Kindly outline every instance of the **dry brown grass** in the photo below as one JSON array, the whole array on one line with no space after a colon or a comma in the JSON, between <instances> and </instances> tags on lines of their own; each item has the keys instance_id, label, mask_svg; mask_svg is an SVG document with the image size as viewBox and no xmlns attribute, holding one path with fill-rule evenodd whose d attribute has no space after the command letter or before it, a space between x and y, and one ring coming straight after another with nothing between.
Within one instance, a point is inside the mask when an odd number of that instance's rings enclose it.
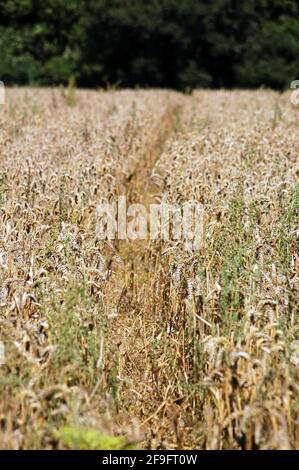
<instances>
[{"instance_id":1,"label":"dry brown grass","mask_svg":"<svg viewBox=\"0 0 299 470\"><path fill-rule=\"evenodd\" d=\"M97 92L69 90L28 90L9 89L5 107L0 107L0 198L1 214L0 265L0 338L5 346L5 364L0 367L0 447L8 449L64 448L56 434L64 425L100 431L105 436L125 435L126 441L143 448L226 449L299 449L299 326L297 305L298 293L298 110L291 108L288 94L280 95L269 91L249 92L199 91L188 96L166 91L123 91ZM195 254L182 245L169 242L131 241L102 242L96 238L96 206L104 199L112 200L125 193L129 201L147 205L158 199L169 202L183 202L194 198L204 205L204 242Z\"/></svg>"}]
</instances>

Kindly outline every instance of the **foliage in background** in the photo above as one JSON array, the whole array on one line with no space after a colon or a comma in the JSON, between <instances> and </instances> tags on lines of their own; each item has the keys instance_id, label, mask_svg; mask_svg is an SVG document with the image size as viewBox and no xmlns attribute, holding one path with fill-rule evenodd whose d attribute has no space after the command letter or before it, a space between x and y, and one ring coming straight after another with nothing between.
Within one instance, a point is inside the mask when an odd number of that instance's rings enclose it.
<instances>
[{"instance_id":1,"label":"foliage in background","mask_svg":"<svg viewBox=\"0 0 299 470\"><path fill-rule=\"evenodd\" d=\"M9 84L52 84L67 83L71 77L81 86L102 86L117 85L126 87L139 86L170 87L180 89L200 87L252 87L263 86L284 89L297 75L299 60L299 6L296 0L275 1L265 0L215 0L208 2L200 0L77 0L7 0L1 1L0 18L0 78Z\"/></svg>"}]
</instances>

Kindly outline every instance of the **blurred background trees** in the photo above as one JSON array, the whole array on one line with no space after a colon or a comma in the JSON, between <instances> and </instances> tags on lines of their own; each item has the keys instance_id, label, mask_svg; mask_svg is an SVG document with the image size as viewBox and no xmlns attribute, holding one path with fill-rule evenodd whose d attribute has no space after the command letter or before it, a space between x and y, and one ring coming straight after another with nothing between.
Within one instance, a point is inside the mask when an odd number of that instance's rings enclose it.
<instances>
[{"instance_id":1,"label":"blurred background trees","mask_svg":"<svg viewBox=\"0 0 299 470\"><path fill-rule=\"evenodd\" d=\"M129 87L169 87L179 89L202 87L270 87L282 89L299 76L299 0L72 0L0 0L0 79L9 84L49 85L65 83L74 78L78 85L88 87L112 86Z\"/></svg>"}]
</instances>

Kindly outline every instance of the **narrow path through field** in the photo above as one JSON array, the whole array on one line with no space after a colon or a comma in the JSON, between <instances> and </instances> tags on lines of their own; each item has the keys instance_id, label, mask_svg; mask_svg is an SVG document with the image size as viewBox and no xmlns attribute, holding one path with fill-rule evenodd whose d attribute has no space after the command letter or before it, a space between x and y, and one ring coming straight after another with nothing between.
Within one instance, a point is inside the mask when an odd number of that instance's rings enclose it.
<instances>
[{"instance_id":1,"label":"narrow path through field","mask_svg":"<svg viewBox=\"0 0 299 470\"><path fill-rule=\"evenodd\" d=\"M119 379L127 382L128 386L124 387L124 394L121 398L122 407L125 403L131 417L137 417L142 426L142 431L146 439L142 446L150 446L152 434L149 429L151 418L162 408L153 399L155 379L151 364L151 352L155 338L155 329L151 316L151 310L148 304L155 274L155 265L157 261L157 252L148 238L147 240L133 241L118 241L117 249L125 264L125 276L119 309L118 316L113 325L109 342L118 345L120 353L120 375ZM157 127L154 138L151 142L148 142L143 155L125 183L125 192L128 203L142 203L148 210L150 205L157 202L154 197L158 190L151 178L152 171L169 140L175 133L182 107L182 103L169 103Z\"/></svg>"}]
</instances>

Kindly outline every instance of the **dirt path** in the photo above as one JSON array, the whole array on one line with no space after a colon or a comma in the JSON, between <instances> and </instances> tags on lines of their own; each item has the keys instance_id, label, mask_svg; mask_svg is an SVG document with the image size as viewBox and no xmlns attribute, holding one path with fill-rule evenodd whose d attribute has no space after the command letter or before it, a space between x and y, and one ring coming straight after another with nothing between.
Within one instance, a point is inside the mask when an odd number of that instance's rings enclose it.
<instances>
[{"instance_id":1,"label":"dirt path","mask_svg":"<svg viewBox=\"0 0 299 470\"><path fill-rule=\"evenodd\" d=\"M117 251L124 261L123 280L123 286L118 305L118 315L114 322L109 335L109 343L117 345L119 352L119 373L118 380L123 382L120 400L120 413L129 413L131 418L136 417L141 425L141 430L145 439L141 446L150 447L155 433L150 429L151 419L161 408L162 396L158 402L153 400L153 394L159 394L156 384L155 372L152 366L152 350L156 335L155 326L152 321L151 310L152 292L154 288L155 268L157 261L157 251L149 240L140 240L136 241L118 241L117 246ZM180 103L170 103L157 127L154 137L148 144L144 151L143 157L139 159L138 163L125 183L125 190L128 203L141 203L148 209L150 204L157 203L154 197L158 190L151 180L151 174L155 164L163 152L167 143L175 133L182 106Z\"/></svg>"}]
</instances>

